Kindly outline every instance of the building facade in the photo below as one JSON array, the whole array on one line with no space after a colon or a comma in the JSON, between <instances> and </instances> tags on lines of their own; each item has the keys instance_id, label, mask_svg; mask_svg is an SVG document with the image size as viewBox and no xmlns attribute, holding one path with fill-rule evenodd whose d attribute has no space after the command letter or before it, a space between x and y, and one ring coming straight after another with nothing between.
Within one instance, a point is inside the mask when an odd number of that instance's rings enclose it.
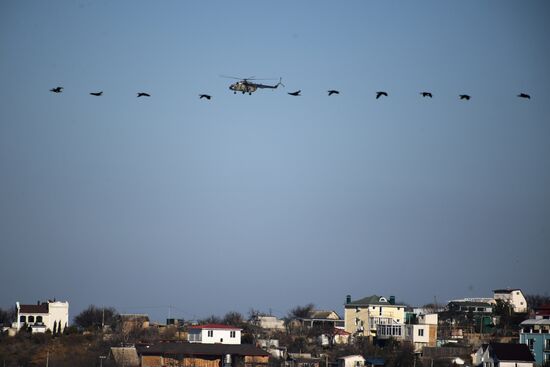
<instances>
[{"instance_id":1,"label":"building facade","mask_svg":"<svg viewBox=\"0 0 550 367\"><path fill-rule=\"evenodd\" d=\"M42 302L37 302L37 304L27 305L16 302L17 318L13 325L18 331L25 327L29 328L34 333L46 332L48 329L52 332L63 332L65 328L69 326L69 303L57 301Z\"/></svg>"},{"instance_id":2,"label":"building facade","mask_svg":"<svg viewBox=\"0 0 550 367\"><path fill-rule=\"evenodd\" d=\"M521 290L522 289L498 289L493 291L495 301L500 300L504 301L508 303L512 306L514 312L519 313L523 313L527 312L527 302Z\"/></svg>"},{"instance_id":3,"label":"building facade","mask_svg":"<svg viewBox=\"0 0 550 367\"><path fill-rule=\"evenodd\" d=\"M520 325L521 328L520 333L520 343L527 345L534 357L537 364L542 365L546 363L550 363L550 319L546 319L539 317L523 321Z\"/></svg>"},{"instance_id":4,"label":"building facade","mask_svg":"<svg viewBox=\"0 0 550 367\"><path fill-rule=\"evenodd\" d=\"M188 330L188 341L191 343L214 344L241 344L241 331L242 329L230 326L218 324L208 324L204 325L190 326Z\"/></svg>"},{"instance_id":5,"label":"building facade","mask_svg":"<svg viewBox=\"0 0 550 367\"><path fill-rule=\"evenodd\" d=\"M403 332L403 328L405 317L405 305L395 304L395 299L393 296L388 299L377 295L373 295L358 300L352 301L351 296L347 296L346 300L344 322L345 320L345 330L353 335L373 337L377 336L378 326L384 326L384 330L390 329L393 332Z\"/></svg>"}]
</instances>

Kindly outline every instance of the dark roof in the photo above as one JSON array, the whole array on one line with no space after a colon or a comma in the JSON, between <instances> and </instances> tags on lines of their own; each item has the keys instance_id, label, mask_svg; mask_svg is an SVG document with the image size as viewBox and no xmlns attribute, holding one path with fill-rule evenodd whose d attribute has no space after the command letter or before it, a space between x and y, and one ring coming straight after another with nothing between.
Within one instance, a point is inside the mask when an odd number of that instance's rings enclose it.
<instances>
[{"instance_id":1,"label":"dark roof","mask_svg":"<svg viewBox=\"0 0 550 367\"><path fill-rule=\"evenodd\" d=\"M489 346L491 350L491 355L495 357L501 361L518 361L535 362L534 358L527 345L525 344L518 344L496 343L490 343Z\"/></svg>"},{"instance_id":2,"label":"dark roof","mask_svg":"<svg viewBox=\"0 0 550 367\"><path fill-rule=\"evenodd\" d=\"M269 353L251 344L239 344L235 345L227 344L207 344L183 342L165 342L147 346L136 346L139 355L143 355L178 354L191 356L223 356L227 354L243 356L269 356Z\"/></svg>"},{"instance_id":3,"label":"dark roof","mask_svg":"<svg viewBox=\"0 0 550 367\"><path fill-rule=\"evenodd\" d=\"M379 358L369 357L371 358L366 358L365 363L365 364L370 365L381 366L385 365L385 359L383 358Z\"/></svg>"},{"instance_id":4,"label":"dark roof","mask_svg":"<svg viewBox=\"0 0 550 367\"><path fill-rule=\"evenodd\" d=\"M491 307L493 306L489 303L485 302L481 302L463 301L452 301L448 303L450 304L449 305L453 304L454 305L466 306L471 307Z\"/></svg>"},{"instance_id":5,"label":"dark roof","mask_svg":"<svg viewBox=\"0 0 550 367\"><path fill-rule=\"evenodd\" d=\"M49 313L49 308L48 303L41 303L43 304L35 305L20 305L20 309L19 312L22 313L42 313L46 314Z\"/></svg>"},{"instance_id":6,"label":"dark roof","mask_svg":"<svg viewBox=\"0 0 550 367\"><path fill-rule=\"evenodd\" d=\"M379 301L382 296L374 295L370 295L372 296L365 297L361 299L349 302L351 303L345 303L345 307L365 306L372 305L383 305L401 307L406 307L403 305L397 304L393 305L389 303L389 298L383 297L386 301Z\"/></svg>"},{"instance_id":7,"label":"dark roof","mask_svg":"<svg viewBox=\"0 0 550 367\"><path fill-rule=\"evenodd\" d=\"M237 327L221 324L215 324L211 323L211 324L198 325L190 326L189 329L214 329L233 330L242 330L242 329Z\"/></svg>"}]
</instances>

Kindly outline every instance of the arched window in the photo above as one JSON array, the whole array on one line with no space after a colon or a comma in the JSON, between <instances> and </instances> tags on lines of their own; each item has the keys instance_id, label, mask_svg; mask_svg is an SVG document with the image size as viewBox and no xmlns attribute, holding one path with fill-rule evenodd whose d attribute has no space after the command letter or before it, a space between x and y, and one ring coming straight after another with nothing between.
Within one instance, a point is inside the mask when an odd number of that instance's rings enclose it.
<instances>
[{"instance_id":1,"label":"arched window","mask_svg":"<svg viewBox=\"0 0 550 367\"><path fill-rule=\"evenodd\" d=\"M21 323L25 323L26 321L26 316L21 315L19 320Z\"/></svg>"},{"instance_id":2,"label":"arched window","mask_svg":"<svg viewBox=\"0 0 550 367\"><path fill-rule=\"evenodd\" d=\"M34 323L34 316L30 315L32 316L28 316L28 322L30 323Z\"/></svg>"},{"instance_id":3,"label":"arched window","mask_svg":"<svg viewBox=\"0 0 550 367\"><path fill-rule=\"evenodd\" d=\"M43 317L41 316L37 316L36 318L36 322L38 323L42 323L43 321Z\"/></svg>"}]
</instances>

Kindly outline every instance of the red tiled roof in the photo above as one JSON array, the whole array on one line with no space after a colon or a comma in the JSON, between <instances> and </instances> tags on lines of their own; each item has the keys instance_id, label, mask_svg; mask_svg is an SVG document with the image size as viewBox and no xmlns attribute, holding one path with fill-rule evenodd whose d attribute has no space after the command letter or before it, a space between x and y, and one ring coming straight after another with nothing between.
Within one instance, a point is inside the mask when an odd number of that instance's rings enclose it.
<instances>
[{"instance_id":1,"label":"red tiled roof","mask_svg":"<svg viewBox=\"0 0 550 367\"><path fill-rule=\"evenodd\" d=\"M20 305L20 313L42 313L46 314L49 313L49 308L47 303L43 303L39 305Z\"/></svg>"},{"instance_id":2,"label":"red tiled roof","mask_svg":"<svg viewBox=\"0 0 550 367\"><path fill-rule=\"evenodd\" d=\"M198 325L190 326L189 329L215 329L234 330L242 330L241 328L220 324L206 324L204 325Z\"/></svg>"},{"instance_id":3,"label":"red tiled roof","mask_svg":"<svg viewBox=\"0 0 550 367\"><path fill-rule=\"evenodd\" d=\"M334 334L336 335L340 335L344 336L351 335L350 333L344 330L336 328Z\"/></svg>"},{"instance_id":4,"label":"red tiled roof","mask_svg":"<svg viewBox=\"0 0 550 367\"><path fill-rule=\"evenodd\" d=\"M542 316L546 316L550 315L550 304L545 304L541 306L540 306L535 309L535 315Z\"/></svg>"}]
</instances>

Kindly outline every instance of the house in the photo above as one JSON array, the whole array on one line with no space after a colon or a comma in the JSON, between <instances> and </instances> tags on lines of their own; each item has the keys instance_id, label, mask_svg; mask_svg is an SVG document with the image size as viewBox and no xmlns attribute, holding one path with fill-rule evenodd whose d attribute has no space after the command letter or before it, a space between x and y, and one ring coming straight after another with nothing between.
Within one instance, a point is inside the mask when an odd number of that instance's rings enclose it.
<instances>
[{"instance_id":1,"label":"house","mask_svg":"<svg viewBox=\"0 0 550 367\"><path fill-rule=\"evenodd\" d=\"M136 330L144 329L149 328L150 324L149 316L146 314L121 314L119 315L123 332L126 333Z\"/></svg>"},{"instance_id":2,"label":"house","mask_svg":"<svg viewBox=\"0 0 550 367\"><path fill-rule=\"evenodd\" d=\"M342 329L335 328L329 333L324 333L319 336L318 340L321 346L325 347L335 345L349 344L350 342L351 334Z\"/></svg>"},{"instance_id":3,"label":"house","mask_svg":"<svg viewBox=\"0 0 550 367\"><path fill-rule=\"evenodd\" d=\"M528 347L532 353L537 364L542 365L550 362L550 307L546 305L539 308L535 309L535 318L526 320L520 323L520 337L519 342L528 346Z\"/></svg>"},{"instance_id":4,"label":"house","mask_svg":"<svg viewBox=\"0 0 550 367\"><path fill-rule=\"evenodd\" d=\"M278 339L257 339L256 346L266 351L275 358L280 359L286 359L286 347L280 347Z\"/></svg>"},{"instance_id":5,"label":"house","mask_svg":"<svg viewBox=\"0 0 550 367\"><path fill-rule=\"evenodd\" d=\"M534 358L526 344L488 343L490 344L484 344L477 350L473 356L473 366L480 367L533 367L535 362Z\"/></svg>"},{"instance_id":6,"label":"house","mask_svg":"<svg viewBox=\"0 0 550 367\"><path fill-rule=\"evenodd\" d=\"M383 340L392 338L397 340L409 342L413 345L415 352L421 352L424 347L432 347L436 346L437 338L438 314L429 314L427 315L420 315L416 318L414 323L401 325L397 324L391 325L381 324L377 325L377 339Z\"/></svg>"},{"instance_id":7,"label":"house","mask_svg":"<svg viewBox=\"0 0 550 367\"><path fill-rule=\"evenodd\" d=\"M468 313L479 314L491 314L493 310L493 305L488 302L482 302L466 300L453 300L448 303L447 308L449 311L454 312L466 314Z\"/></svg>"},{"instance_id":8,"label":"house","mask_svg":"<svg viewBox=\"0 0 550 367\"><path fill-rule=\"evenodd\" d=\"M188 342L193 343L212 344L216 343L223 344L241 344L241 333L242 329L226 325L218 324L206 324L204 325L196 325L188 327Z\"/></svg>"},{"instance_id":9,"label":"house","mask_svg":"<svg viewBox=\"0 0 550 367\"><path fill-rule=\"evenodd\" d=\"M494 301L500 300L504 301L508 303L512 306L514 313L523 313L527 312L527 302L521 290L522 289L513 289L507 288L509 289L499 289L493 290L494 296Z\"/></svg>"},{"instance_id":10,"label":"house","mask_svg":"<svg viewBox=\"0 0 550 367\"><path fill-rule=\"evenodd\" d=\"M258 326L265 330L272 331L284 331L285 327L284 320L279 319L274 316L256 315L251 321L252 325Z\"/></svg>"},{"instance_id":11,"label":"house","mask_svg":"<svg viewBox=\"0 0 550 367\"><path fill-rule=\"evenodd\" d=\"M404 340L409 342L413 345L415 352L422 352L424 347L435 347L437 342L438 314L429 314L427 315L419 315L417 319L418 323L405 326L405 333Z\"/></svg>"},{"instance_id":12,"label":"house","mask_svg":"<svg viewBox=\"0 0 550 367\"><path fill-rule=\"evenodd\" d=\"M147 345L136 345L136 350L140 360L140 367L179 366L210 367L224 367L228 366L237 367L267 367L269 362L269 354L263 350L252 345L244 344L213 344L178 342L162 342L157 344Z\"/></svg>"},{"instance_id":13,"label":"house","mask_svg":"<svg viewBox=\"0 0 550 367\"><path fill-rule=\"evenodd\" d=\"M321 359L313 357L310 353L288 353L287 361L284 363L288 367L319 367Z\"/></svg>"},{"instance_id":14,"label":"house","mask_svg":"<svg viewBox=\"0 0 550 367\"><path fill-rule=\"evenodd\" d=\"M304 327L312 328L317 326L321 327L340 328L344 328L344 322L341 318L335 311L329 310L312 310L307 317L298 319Z\"/></svg>"},{"instance_id":15,"label":"house","mask_svg":"<svg viewBox=\"0 0 550 367\"><path fill-rule=\"evenodd\" d=\"M338 363L338 367L364 367L365 365L365 359L363 356L359 355L348 355L350 356L345 356L338 358L337 363Z\"/></svg>"},{"instance_id":16,"label":"house","mask_svg":"<svg viewBox=\"0 0 550 367\"><path fill-rule=\"evenodd\" d=\"M393 335L403 334L403 329L405 318L405 305L395 304L395 297L392 296L388 299L384 297L375 295L369 296L358 300L352 301L349 295L346 298L345 311L345 330L353 335L373 337L377 336L378 325L388 326L384 330L389 331Z\"/></svg>"},{"instance_id":17,"label":"house","mask_svg":"<svg viewBox=\"0 0 550 367\"><path fill-rule=\"evenodd\" d=\"M538 307L534 310L535 318L548 319L550 319L550 304L545 304L539 307Z\"/></svg>"},{"instance_id":18,"label":"house","mask_svg":"<svg viewBox=\"0 0 550 367\"><path fill-rule=\"evenodd\" d=\"M50 300L46 302L37 302L37 304L21 304L16 301L16 311L17 313L16 320L12 325L18 332L23 326L30 328L32 333L42 333L48 330L52 332L63 332L68 325L69 321L69 302L52 301Z\"/></svg>"}]
</instances>

